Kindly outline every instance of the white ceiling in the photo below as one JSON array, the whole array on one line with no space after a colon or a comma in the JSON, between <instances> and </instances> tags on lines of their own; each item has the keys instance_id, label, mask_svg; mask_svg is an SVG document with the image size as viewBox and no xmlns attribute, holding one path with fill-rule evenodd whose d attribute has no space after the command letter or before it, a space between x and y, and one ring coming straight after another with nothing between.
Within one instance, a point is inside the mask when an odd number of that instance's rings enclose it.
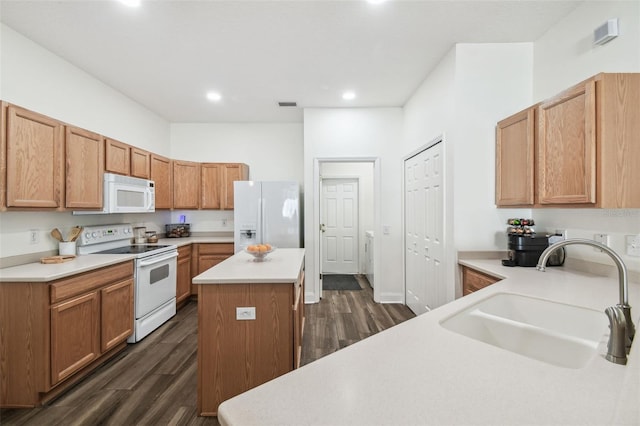
<instances>
[{"instance_id":1,"label":"white ceiling","mask_svg":"<svg viewBox=\"0 0 640 426\"><path fill-rule=\"evenodd\" d=\"M303 107L401 107L454 43L521 42L533 41L582 2L574 0L534 1L471 1L393 0L377 5L361 0L231 1L143 0L139 8L133 9L111 0L40 1L24 0L0 0L0 21L171 122L300 122ZM204 97L209 90L219 91L224 99L214 104ZM347 88L357 93L356 100L344 101L340 96ZM296 101L299 108L279 108L277 101Z\"/></svg>"}]
</instances>

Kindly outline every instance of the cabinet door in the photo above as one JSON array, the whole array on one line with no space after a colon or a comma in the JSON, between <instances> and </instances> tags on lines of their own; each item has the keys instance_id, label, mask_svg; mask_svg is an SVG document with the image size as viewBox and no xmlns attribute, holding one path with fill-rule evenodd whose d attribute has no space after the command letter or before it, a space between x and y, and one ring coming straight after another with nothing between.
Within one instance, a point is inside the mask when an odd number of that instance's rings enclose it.
<instances>
[{"instance_id":1,"label":"cabinet door","mask_svg":"<svg viewBox=\"0 0 640 426\"><path fill-rule=\"evenodd\" d=\"M79 128L66 127L65 147L66 169L66 207L70 208L91 209L97 209L102 208L103 202L104 145L102 136Z\"/></svg>"},{"instance_id":2,"label":"cabinet door","mask_svg":"<svg viewBox=\"0 0 640 426\"><path fill-rule=\"evenodd\" d=\"M150 179L155 182L155 195L156 209L170 209L172 206L172 164L170 159L155 154L151 154L150 165Z\"/></svg>"},{"instance_id":3,"label":"cabinet door","mask_svg":"<svg viewBox=\"0 0 640 426\"><path fill-rule=\"evenodd\" d=\"M134 311L134 293L133 280L129 279L124 281L110 285L100 290L101 296L101 352L105 352L109 350L125 340L133 333Z\"/></svg>"},{"instance_id":4,"label":"cabinet door","mask_svg":"<svg viewBox=\"0 0 640 426\"><path fill-rule=\"evenodd\" d=\"M64 127L60 122L36 113L10 105L6 112L6 207L17 207L56 208L62 207L62 187L63 177L62 146Z\"/></svg>"},{"instance_id":5,"label":"cabinet door","mask_svg":"<svg viewBox=\"0 0 640 426\"><path fill-rule=\"evenodd\" d=\"M234 181L248 180L249 174L248 166L244 164L226 164L224 168L224 174L222 199L221 208L227 210L234 210Z\"/></svg>"},{"instance_id":6,"label":"cabinet door","mask_svg":"<svg viewBox=\"0 0 640 426\"><path fill-rule=\"evenodd\" d=\"M150 179L150 153L146 151L133 147L131 149L131 176L133 176L145 179Z\"/></svg>"},{"instance_id":7,"label":"cabinet door","mask_svg":"<svg viewBox=\"0 0 640 426\"><path fill-rule=\"evenodd\" d=\"M463 265L462 269L463 296L464 296L488 286L496 282L500 281L500 279L494 277L464 266Z\"/></svg>"},{"instance_id":8,"label":"cabinet door","mask_svg":"<svg viewBox=\"0 0 640 426\"><path fill-rule=\"evenodd\" d=\"M198 209L199 205L200 191L200 180L199 163L191 162L173 160L173 207L177 209Z\"/></svg>"},{"instance_id":9,"label":"cabinet door","mask_svg":"<svg viewBox=\"0 0 640 426\"><path fill-rule=\"evenodd\" d=\"M293 333L293 357L294 363L293 368L295 369L300 367L302 348L304 325L304 271L301 271L298 281L294 287L293 321L294 330Z\"/></svg>"},{"instance_id":10,"label":"cabinet door","mask_svg":"<svg viewBox=\"0 0 640 426\"><path fill-rule=\"evenodd\" d=\"M98 292L92 292L51 307L51 382L55 384L73 374L89 364L98 357L100 351L99 344L99 313Z\"/></svg>"},{"instance_id":11,"label":"cabinet door","mask_svg":"<svg viewBox=\"0 0 640 426\"><path fill-rule=\"evenodd\" d=\"M534 204L534 168L535 108L529 108L499 122L496 129L496 206L525 206Z\"/></svg>"},{"instance_id":12,"label":"cabinet door","mask_svg":"<svg viewBox=\"0 0 640 426\"><path fill-rule=\"evenodd\" d=\"M191 247L189 246L178 248L177 273L177 291L176 302L180 302L190 296L191 292Z\"/></svg>"},{"instance_id":13,"label":"cabinet door","mask_svg":"<svg viewBox=\"0 0 640 426\"><path fill-rule=\"evenodd\" d=\"M200 209L220 209L221 207L222 171L223 167L221 164L203 163L201 166L201 200Z\"/></svg>"},{"instance_id":14,"label":"cabinet door","mask_svg":"<svg viewBox=\"0 0 640 426\"><path fill-rule=\"evenodd\" d=\"M596 117L595 80L590 80L566 91L556 97L542 103L538 108L539 129L537 154L538 192L540 204L592 204L596 202Z\"/></svg>"},{"instance_id":15,"label":"cabinet door","mask_svg":"<svg viewBox=\"0 0 640 426\"><path fill-rule=\"evenodd\" d=\"M128 176L130 173L130 146L121 142L107 138L105 141L105 171L108 172L115 173Z\"/></svg>"}]
</instances>

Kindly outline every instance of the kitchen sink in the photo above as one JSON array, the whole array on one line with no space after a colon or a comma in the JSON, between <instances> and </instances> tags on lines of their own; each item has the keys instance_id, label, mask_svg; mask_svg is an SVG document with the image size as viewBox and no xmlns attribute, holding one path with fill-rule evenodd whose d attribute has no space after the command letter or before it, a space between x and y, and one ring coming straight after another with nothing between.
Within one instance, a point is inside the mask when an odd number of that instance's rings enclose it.
<instances>
[{"instance_id":1,"label":"kitchen sink","mask_svg":"<svg viewBox=\"0 0 640 426\"><path fill-rule=\"evenodd\" d=\"M584 367L597 353L598 346L608 334L608 320L604 313L592 309L509 293L498 293L442 320L440 324L446 329L485 343L531 358L557 366L576 369Z\"/></svg>"}]
</instances>

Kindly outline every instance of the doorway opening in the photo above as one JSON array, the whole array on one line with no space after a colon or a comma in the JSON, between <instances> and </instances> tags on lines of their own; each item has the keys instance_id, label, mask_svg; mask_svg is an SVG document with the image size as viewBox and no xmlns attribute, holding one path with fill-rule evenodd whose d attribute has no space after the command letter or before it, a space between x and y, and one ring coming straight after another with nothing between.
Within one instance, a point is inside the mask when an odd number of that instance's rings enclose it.
<instances>
[{"instance_id":1,"label":"doorway opening","mask_svg":"<svg viewBox=\"0 0 640 426\"><path fill-rule=\"evenodd\" d=\"M314 287L319 300L323 297L323 290L352 290L365 289L375 301L375 288L369 282L375 275L376 262L373 256L374 240L367 240L367 235L374 236L379 215L378 214L378 160L374 158L350 158L348 159L316 159L314 166L314 193L316 210L314 215L315 241L315 260L317 282Z\"/></svg>"}]
</instances>

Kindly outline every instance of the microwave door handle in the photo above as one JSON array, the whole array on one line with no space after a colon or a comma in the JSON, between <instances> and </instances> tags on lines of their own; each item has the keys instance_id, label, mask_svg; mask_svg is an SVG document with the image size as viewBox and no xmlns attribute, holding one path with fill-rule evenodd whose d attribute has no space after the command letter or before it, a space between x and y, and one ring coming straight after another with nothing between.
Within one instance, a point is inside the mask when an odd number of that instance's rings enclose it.
<instances>
[{"instance_id":1,"label":"microwave door handle","mask_svg":"<svg viewBox=\"0 0 640 426\"><path fill-rule=\"evenodd\" d=\"M150 209L154 203L154 195L152 195L151 191L147 190L146 192L145 190L146 197L145 197L147 201L146 203L145 210L150 210Z\"/></svg>"},{"instance_id":2,"label":"microwave door handle","mask_svg":"<svg viewBox=\"0 0 640 426\"><path fill-rule=\"evenodd\" d=\"M177 252L173 252L169 254L168 255L157 258L155 257L149 260L142 260L138 263L140 267L145 267L149 266L169 260L173 258L178 257L178 253Z\"/></svg>"}]
</instances>

